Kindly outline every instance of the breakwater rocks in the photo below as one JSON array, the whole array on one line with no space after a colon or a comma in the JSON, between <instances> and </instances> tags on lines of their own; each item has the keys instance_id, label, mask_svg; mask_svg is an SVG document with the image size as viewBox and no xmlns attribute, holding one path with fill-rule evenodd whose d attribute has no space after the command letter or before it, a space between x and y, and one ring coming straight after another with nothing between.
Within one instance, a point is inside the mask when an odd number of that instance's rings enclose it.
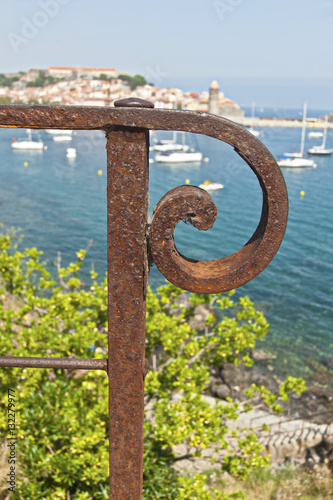
<instances>
[{"instance_id":1,"label":"breakwater rocks","mask_svg":"<svg viewBox=\"0 0 333 500\"><path fill-rule=\"evenodd\" d=\"M301 119L295 119L284 117L273 117L269 118L263 117L244 117L235 119L237 123L246 127L273 128L302 128L303 124ZM316 120L311 119L307 121L307 129L324 129L325 125L325 121L320 119ZM327 126L329 129L333 128L333 122L329 122Z\"/></svg>"}]
</instances>

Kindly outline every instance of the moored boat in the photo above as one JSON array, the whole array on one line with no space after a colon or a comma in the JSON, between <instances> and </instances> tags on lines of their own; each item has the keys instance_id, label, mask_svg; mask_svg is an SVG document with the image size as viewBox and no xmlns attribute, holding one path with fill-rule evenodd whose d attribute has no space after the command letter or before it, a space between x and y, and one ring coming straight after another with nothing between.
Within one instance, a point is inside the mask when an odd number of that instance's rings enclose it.
<instances>
[{"instance_id":1,"label":"moored boat","mask_svg":"<svg viewBox=\"0 0 333 500\"><path fill-rule=\"evenodd\" d=\"M76 158L76 149L74 148L67 148L66 153L66 157L69 158Z\"/></svg>"},{"instance_id":2,"label":"moored boat","mask_svg":"<svg viewBox=\"0 0 333 500\"><path fill-rule=\"evenodd\" d=\"M323 135L323 139L322 144L317 146L313 146L313 147L308 149L308 153L310 154L317 155L330 155L333 153L333 149L326 148L327 131L328 121L328 115L326 115L325 118L325 123Z\"/></svg>"},{"instance_id":3,"label":"moored boat","mask_svg":"<svg viewBox=\"0 0 333 500\"><path fill-rule=\"evenodd\" d=\"M155 158L156 163L180 163L197 162L201 162L203 156L201 152L192 151L188 151L180 150L182 151L168 152L164 152L156 153Z\"/></svg>"},{"instance_id":4,"label":"moored boat","mask_svg":"<svg viewBox=\"0 0 333 500\"><path fill-rule=\"evenodd\" d=\"M72 139L71 135L56 135L53 137L53 141L58 142L70 142Z\"/></svg>"},{"instance_id":5,"label":"moored boat","mask_svg":"<svg viewBox=\"0 0 333 500\"><path fill-rule=\"evenodd\" d=\"M72 135L73 131L72 130L58 129L44 129L45 132L50 135Z\"/></svg>"},{"instance_id":6,"label":"moored boat","mask_svg":"<svg viewBox=\"0 0 333 500\"><path fill-rule=\"evenodd\" d=\"M205 181L205 182L199 185L199 188L203 189L207 191L213 191L217 190L225 188L224 187L224 185L220 183L216 182L212 182L208 180Z\"/></svg>"},{"instance_id":7,"label":"moored boat","mask_svg":"<svg viewBox=\"0 0 333 500\"><path fill-rule=\"evenodd\" d=\"M292 158L288 157L290 158L282 158L278 161L277 162L280 167L293 168L301 168L305 167L314 168L317 166L315 162L314 161L310 159L298 158Z\"/></svg>"},{"instance_id":8,"label":"moored boat","mask_svg":"<svg viewBox=\"0 0 333 500\"><path fill-rule=\"evenodd\" d=\"M14 137L11 146L11 148L15 150L43 150L44 146L43 142L41 140L37 141L33 141L32 138L31 129L27 129L27 135L28 135L27 139L23 139L17 140Z\"/></svg>"}]
</instances>

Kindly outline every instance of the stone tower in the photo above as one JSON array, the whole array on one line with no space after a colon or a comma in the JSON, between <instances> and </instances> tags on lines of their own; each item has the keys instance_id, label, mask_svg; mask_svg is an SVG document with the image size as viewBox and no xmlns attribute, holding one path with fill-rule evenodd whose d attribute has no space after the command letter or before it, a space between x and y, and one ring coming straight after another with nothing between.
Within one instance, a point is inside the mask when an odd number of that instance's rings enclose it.
<instances>
[{"instance_id":1,"label":"stone tower","mask_svg":"<svg viewBox=\"0 0 333 500\"><path fill-rule=\"evenodd\" d=\"M217 115L219 115L219 86L218 82L215 80L212 82L210 86L209 93L209 101L208 112Z\"/></svg>"}]
</instances>

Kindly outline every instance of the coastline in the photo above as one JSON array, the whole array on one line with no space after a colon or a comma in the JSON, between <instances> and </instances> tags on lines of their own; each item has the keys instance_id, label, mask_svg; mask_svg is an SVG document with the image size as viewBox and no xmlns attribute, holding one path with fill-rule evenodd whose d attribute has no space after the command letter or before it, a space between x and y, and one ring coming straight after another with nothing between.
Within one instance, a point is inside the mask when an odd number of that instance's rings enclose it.
<instances>
[{"instance_id":1,"label":"coastline","mask_svg":"<svg viewBox=\"0 0 333 500\"><path fill-rule=\"evenodd\" d=\"M284 118L280 118L254 117L244 117L242 118L234 119L235 122L246 127L256 127L279 128L302 128L303 124L301 119ZM324 129L325 125L324 120L314 120L307 121L307 129ZM333 122L327 122L327 129L333 129Z\"/></svg>"}]
</instances>

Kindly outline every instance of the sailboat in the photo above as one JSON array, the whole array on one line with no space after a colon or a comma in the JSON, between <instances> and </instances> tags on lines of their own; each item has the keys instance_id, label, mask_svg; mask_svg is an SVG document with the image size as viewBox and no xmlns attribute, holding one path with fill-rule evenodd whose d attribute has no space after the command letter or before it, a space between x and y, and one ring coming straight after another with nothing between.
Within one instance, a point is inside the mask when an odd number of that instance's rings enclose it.
<instances>
[{"instance_id":1,"label":"sailboat","mask_svg":"<svg viewBox=\"0 0 333 500\"><path fill-rule=\"evenodd\" d=\"M44 129L45 132L50 135L56 135L54 136L63 135L72 135L73 131L74 130L60 129Z\"/></svg>"},{"instance_id":2,"label":"sailboat","mask_svg":"<svg viewBox=\"0 0 333 500\"><path fill-rule=\"evenodd\" d=\"M183 152L187 152L190 148L189 146L185 144L183 139L183 144L181 144L177 143L177 133L175 130L173 133L173 138L170 140L161 140L155 143L153 147L154 150L159 152L160 153ZM174 109L178 109L178 100L176 96L173 107Z\"/></svg>"},{"instance_id":3,"label":"sailboat","mask_svg":"<svg viewBox=\"0 0 333 500\"><path fill-rule=\"evenodd\" d=\"M12 149L17 150L43 150L44 145L42 141L41 140L37 141L33 141L32 138L31 129L27 129L28 138L26 139L21 140L17 141L14 137L11 145Z\"/></svg>"},{"instance_id":4,"label":"sailboat","mask_svg":"<svg viewBox=\"0 0 333 500\"><path fill-rule=\"evenodd\" d=\"M202 162L203 154L186 144L185 139L185 134L186 133L182 132L182 144L176 144L182 147L178 150L168 150L160 151L155 154L155 161L158 163L177 163Z\"/></svg>"},{"instance_id":5,"label":"sailboat","mask_svg":"<svg viewBox=\"0 0 333 500\"><path fill-rule=\"evenodd\" d=\"M306 119L307 105L305 101L303 111L302 127L301 144L300 151L291 153L284 153L281 157L279 161L277 162L280 167L296 168L305 167L317 167L314 161L310 159L303 158L304 154L305 133L307 124Z\"/></svg>"},{"instance_id":6,"label":"sailboat","mask_svg":"<svg viewBox=\"0 0 333 500\"><path fill-rule=\"evenodd\" d=\"M318 138L323 138L323 132L316 131L312 131L308 133L308 137L309 139Z\"/></svg>"},{"instance_id":7,"label":"sailboat","mask_svg":"<svg viewBox=\"0 0 333 500\"><path fill-rule=\"evenodd\" d=\"M255 137L258 137L260 135L260 131L254 129L252 124L251 127L247 129L249 130L247 131L251 132ZM253 123L253 121L255 113L255 104L253 101L252 106L252 112L251 116L252 120L251 123Z\"/></svg>"},{"instance_id":8,"label":"sailboat","mask_svg":"<svg viewBox=\"0 0 333 500\"><path fill-rule=\"evenodd\" d=\"M155 158L156 163L176 163L201 162L203 156L201 152L193 151L185 151L168 151L156 153Z\"/></svg>"},{"instance_id":9,"label":"sailboat","mask_svg":"<svg viewBox=\"0 0 333 500\"><path fill-rule=\"evenodd\" d=\"M328 120L328 115L326 115L325 118L325 123L323 137L323 141L321 145L312 147L313 148L308 149L308 153L310 154L321 155L330 155L333 153L333 149L326 149L327 128Z\"/></svg>"},{"instance_id":10,"label":"sailboat","mask_svg":"<svg viewBox=\"0 0 333 500\"><path fill-rule=\"evenodd\" d=\"M302 158L304 155L304 151L305 135L307 123L306 119L307 109L307 104L308 103L304 102L303 110L302 127L301 143L299 152L285 153L282 156L282 158Z\"/></svg>"},{"instance_id":11,"label":"sailboat","mask_svg":"<svg viewBox=\"0 0 333 500\"><path fill-rule=\"evenodd\" d=\"M173 131L173 139L171 140L164 140L160 141L154 145L154 150L160 152L166 152L183 151L187 151L189 150L189 146L180 144L177 143L177 132Z\"/></svg>"}]
</instances>

